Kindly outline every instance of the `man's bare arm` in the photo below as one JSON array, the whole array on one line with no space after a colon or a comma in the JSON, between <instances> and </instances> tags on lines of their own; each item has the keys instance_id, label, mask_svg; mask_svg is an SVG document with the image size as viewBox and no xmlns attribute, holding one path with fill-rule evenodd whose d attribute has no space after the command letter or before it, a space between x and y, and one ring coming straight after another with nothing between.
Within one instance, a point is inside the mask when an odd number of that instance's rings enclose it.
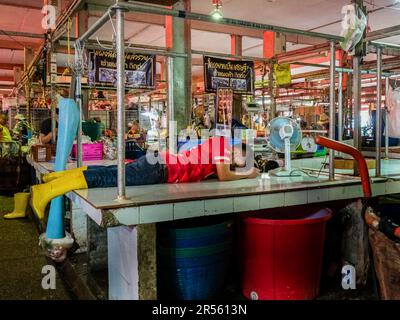
<instances>
[{"instance_id":1,"label":"man's bare arm","mask_svg":"<svg viewBox=\"0 0 400 320\"><path fill-rule=\"evenodd\" d=\"M249 170L245 172L239 172L231 171L230 169L230 165L221 163L216 165L218 179L221 181L232 181L251 178L256 178L260 173L259 169L258 169L254 167Z\"/></svg>"}]
</instances>

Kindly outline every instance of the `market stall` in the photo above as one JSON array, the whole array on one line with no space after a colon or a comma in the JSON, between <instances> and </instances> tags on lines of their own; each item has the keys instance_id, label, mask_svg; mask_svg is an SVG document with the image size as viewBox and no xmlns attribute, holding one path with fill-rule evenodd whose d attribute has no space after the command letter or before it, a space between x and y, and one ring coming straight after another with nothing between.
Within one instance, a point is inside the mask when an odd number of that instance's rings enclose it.
<instances>
[{"instance_id":1,"label":"market stall","mask_svg":"<svg viewBox=\"0 0 400 320\"><path fill-rule=\"evenodd\" d=\"M361 69L361 53L343 59L343 37L233 19L222 19L217 22L208 15L158 6L118 1L73 40L68 30L67 47L56 36L48 57L41 55L40 65L49 64L49 83L38 82L44 89L30 91L27 108L18 106L8 109L10 115L17 111L28 116L35 135L42 113L51 118L51 143L31 143L27 161L34 168L38 182L52 183L50 177L79 172L76 176L71 175L72 186L51 199L50 210L38 200L36 192L43 184L32 187L31 205L46 230L39 240L47 255L58 262L65 259L74 242L83 250L94 251L80 225L71 225L68 233L65 229L65 208L73 221L89 221L100 227L107 237L101 261L108 259L108 299L157 299L158 289L165 288L165 283L157 283L160 279L173 278L159 272L164 269L157 265L158 229L170 223L184 223L194 219L201 224L212 218L239 220L249 213L265 214L276 208L303 208L354 203L363 198L362 186L366 183L357 176L359 168L349 155L326 149L315 141L322 135L362 150L365 135L360 128L373 128L373 133L365 131L372 146L362 154L373 158L369 168L374 196L400 193L400 177L399 162L389 144L389 130L396 129L388 114L389 109L396 110L396 85L389 87L389 79L398 77L398 73L382 68L382 51L399 49L367 41L364 46L376 53L376 63L369 70ZM321 43L291 52L274 53L272 57L243 56L240 48L230 54L191 49L188 34L182 39L183 47L172 37L166 47L126 44L125 23L127 12L137 12L180 21L196 21L262 32L266 30L319 39ZM129 170L128 164L137 163L148 151L186 153L208 140L210 134L219 137L225 137L233 146L237 143L251 145L250 167L261 169L260 175L239 181L217 181L218 172L207 181L177 184L173 183L127 186ZM88 167L104 168L103 182L115 181L112 187L92 187L86 177ZM231 249L230 232L224 229L220 232L229 239L221 244L208 243L215 254L214 244L223 257ZM57 75L58 55L66 49L69 57L62 76ZM106 24L112 23L112 42L99 41L98 35ZM383 90L381 81L377 81L373 91L361 86L361 81L370 82L371 76L386 80L387 87ZM373 110L366 109L367 103L376 103L374 124L368 123ZM166 247L162 257L171 263L171 249ZM191 76L193 67L201 69L202 75ZM64 186L50 185L49 193ZM69 55L74 43L74 63ZM362 92L373 101L361 100ZM314 54L323 60L309 61ZM383 114L383 95L387 111ZM351 74L353 82L351 89L348 78ZM353 58L352 69L346 65ZM106 172L108 166L113 166L113 171ZM61 114L57 121L57 105ZM66 206L63 194L68 198Z\"/></svg>"}]
</instances>

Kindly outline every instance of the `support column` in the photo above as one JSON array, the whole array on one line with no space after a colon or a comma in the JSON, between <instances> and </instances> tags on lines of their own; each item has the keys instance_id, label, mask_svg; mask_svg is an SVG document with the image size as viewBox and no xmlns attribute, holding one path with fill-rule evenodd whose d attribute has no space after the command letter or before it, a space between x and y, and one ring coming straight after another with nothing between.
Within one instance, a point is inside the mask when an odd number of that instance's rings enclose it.
<instances>
[{"instance_id":1,"label":"support column","mask_svg":"<svg viewBox=\"0 0 400 320\"><path fill-rule=\"evenodd\" d=\"M376 175L377 177L381 176L381 126L382 120L381 107L382 85L382 59L381 48L377 47L377 90L376 113L376 125L375 129L376 147Z\"/></svg>"},{"instance_id":2,"label":"support column","mask_svg":"<svg viewBox=\"0 0 400 320\"><path fill-rule=\"evenodd\" d=\"M269 59L273 59L276 54L286 51L286 37L280 33L276 33L272 31L263 31L263 57ZM270 73L269 71L269 93L271 101L270 115L270 119L277 117L276 107L275 94L273 85L273 81L274 61L269 64Z\"/></svg>"},{"instance_id":3,"label":"support column","mask_svg":"<svg viewBox=\"0 0 400 320\"><path fill-rule=\"evenodd\" d=\"M89 26L89 13L87 8L87 4L85 4L84 8L76 14L75 19L74 17L75 31L75 38L79 38L81 36L88 30ZM83 90L81 90L82 110L82 119L88 119L89 115L88 108L89 104L88 103L88 98L89 94L87 89Z\"/></svg>"},{"instance_id":4,"label":"support column","mask_svg":"<svg viewBox=\"0 0 400 320\"><path fill-rule=\"evenodd\" d=\"M123 226L108 228L108 263L109 285L109 300L157 300L156 257L156 224L145 224L147 225L129 226Z\"/></svg>"},{"instance_id":5,"label":"support column","mask_svg":"<svg viewBox=\"0 0 400 320\"><path fill-rule=\"evenodd\" d=\"M241 121L243 111L242 108L242 95L240 94L234 94L233 99L233 118L238 119L236 120ZM241 56L243 52L242 51L242 36L238 35L233 35L232 33L231 38L231 54Z\"/></svg>"},{"instance_id":6,"label":"support column","mask_svg":"<svg viewBox=\"0 0 400 320\"><path fill-rule=\"evenodd\" d=\"M231 37L231 54L241 56L242 54L242 36L240 35L236 35L232 34Z\"/></svg>"},{"instance_id":7,"label":"support column","mask_svg":"<svg viewBox=\"0 0 400 320\"><path fill-rule=\"evenodd\" d=\"M75 37L77 38L82 35L88 30L89 24L89 13L87 8L87 4L86 4L83 10L80 11L76 14L75 19Z\"/></svg>"},{"instance_id":8,"label":"support column","mask_svg":"<svg viewBox=\"0 0 400 320\"><path fill-rule=\"evenodd\" d=\"M329 138L335 141L335 116L336 112L335 101L335 75L336 63L335 46L335 42L332 41L330 44L330 56L331 54L330 61L330 97L329 120ZM330 150L329 155L329 179L334 181L334 157L335 153L334 150Z\"/></svg>"},{"instance_id":9,"label":"support column","mask_svg":"<svg viewBox=\"0 0 400 320\"><path fill-rule=\"evenodd\" d=\"M117 64L117 140L118 138L117 144L118 156L117 160L118 166L118 200L123 201L126 197L125 161L125 45L124 41L125 37L125 26L124 22L125 14L124 10L118 8L116 11L116 42Z\"/></svg>"},{"instance_id":10,"label":"support column","mask_svg":"<svg viewBox=\"0 0 400 320\"><path fill-rule=\"evenodd\" d=\"M27 108L27 115L28 123L32 124L31 123L31 79L28 79L28 80L25 86L25 93ZM34 52L32 48L30 47L24 47L24 72L27 73L29 65L30 65L34 58Z\"/></svg>"},{"instance_id":11,"label":"support column","mask_svg":"<svg viewBox=\"0 0 400 320\"><path fill-rule=\"evenodd\" d=\"M50 83L51 107L51 115L52 123L51 121L52 135L52 143L55 144L57 136L56 131L57 123L56 116L57 118L56 111L56 91L57 75L56 71L54 74L54 67L50 67L50 79L51 85ZM53 43L51 46L50 55L50 64L56 68L57 70L56 54L53 47Z\"/></svg>"},{"instance_id":12,"label":"support column","mask_svg":"<svg viewBox=\"0 0 400 320\"><path fill-rule=\"evenodd\" d=\"M191 71L191 23L189 19L184 19L176 17L166 16L165 18L166 36L166 48L177 53L183 53L187 55L187 57L173 57L172 60L173 69L168 80L174 83L169 87L173 88L174 104L168 107L173 114L173 118L177 123L178 132L189 125L191 112L192 100ZM181 0L172 6L174 10L179 10L189 12L191 9L190 0Z\"/></svg>"}]
</instances>

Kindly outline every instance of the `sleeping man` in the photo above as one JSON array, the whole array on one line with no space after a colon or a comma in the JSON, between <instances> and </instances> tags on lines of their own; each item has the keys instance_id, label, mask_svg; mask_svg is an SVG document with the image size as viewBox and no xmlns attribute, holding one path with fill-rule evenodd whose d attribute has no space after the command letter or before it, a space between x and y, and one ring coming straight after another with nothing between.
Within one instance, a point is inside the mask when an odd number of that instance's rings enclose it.
<instances>
[{"instance_id":1,"label":"sleeping man","mask_svg":"<svg viewBox=\"0 0 400 320\"><path fill-rule=\"evenodd\" d=\"M156 153L148 153L134 162L126 165L126 173L125 177L127 186L144 185L163 183L176 183L199 182L215 175L221 181L230 181L249 178L256 178L261 172L253 166L255 160L248 161L243 151L245 145L231 146L230 139L223 137L212 137L200 145L182 153L174 154L167 151ZM70 170L55 172L45 175L43 179L45 183L32 187L32 206L39 218L43 219L46 207L50 200L73 190L81 189L117 186L117 166L90 166Z\"/></svg>"}]
</instances>

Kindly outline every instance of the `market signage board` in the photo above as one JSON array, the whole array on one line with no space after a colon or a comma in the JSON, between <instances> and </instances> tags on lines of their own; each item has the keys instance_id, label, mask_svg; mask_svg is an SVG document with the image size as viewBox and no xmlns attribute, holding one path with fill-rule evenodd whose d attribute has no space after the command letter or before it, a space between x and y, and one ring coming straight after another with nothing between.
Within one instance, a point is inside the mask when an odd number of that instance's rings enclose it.
<instances>
[{"instance_id":1,"label":"market signage board","mask_svg":"<svg viewBox=\"0 0 400 320\"><path fill-rule=\"evenodd\" d=\"M218 87L231 88L234 93L250 94L254 94L254 63L251 61L238 61L222 59L208 56L204 56L204 61L203 59L204 67L205 91L210 92L217 92Z\"/></svg>"},{"instance_id":2,"label":"market signage board","mask_svg":"<svg viewBox=\"0 0 400 320\"><path fill-rule=\"evenodd\" d=\"M156 55L125 53L125 68L126 80L125 84L127 88L152 89L155 87L156 66ZM116 86L117 75L116 52L112 50L89 50L89 85L92 86L98 85L103 86Z\"/></svg>"}]
</instances>

